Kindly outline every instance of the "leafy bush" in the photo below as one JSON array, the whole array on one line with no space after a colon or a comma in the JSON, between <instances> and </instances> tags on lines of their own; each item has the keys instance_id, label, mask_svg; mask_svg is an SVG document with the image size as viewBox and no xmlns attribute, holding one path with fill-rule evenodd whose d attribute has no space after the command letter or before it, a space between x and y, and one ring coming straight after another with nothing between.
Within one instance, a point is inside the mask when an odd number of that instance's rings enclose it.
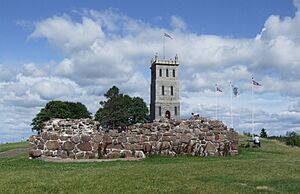
<instances>
[{"instance_id":1,"label":"leafy bush","mask_svg":"<svg viewBox=\"0 0 300 194\"><path fill-rule=\"evenodd\" d=\"M51 119L52 118L60 118L64 119L68 118L73 119L87 118L91 118L91 113L87 110L86 106L79 102L74 103L74 102L53 101L51 101L46 104L45 108L42 108L32 121L31 126L32 124L32 130L35 131L33 130L40 132L43 127L45 121L47 121Z\"/></svg>"},{"instance_id":2,"label":"leafy bush","mask_svg":"<svg viewBox=\"0 0 300 194\"><path fill-rule=\"evenodd\" d=\"M286 143L287 145L296 146L300 147L300 135L293 131L291 132L287 132L286 137Z\"/></svg>"}]
</instances>

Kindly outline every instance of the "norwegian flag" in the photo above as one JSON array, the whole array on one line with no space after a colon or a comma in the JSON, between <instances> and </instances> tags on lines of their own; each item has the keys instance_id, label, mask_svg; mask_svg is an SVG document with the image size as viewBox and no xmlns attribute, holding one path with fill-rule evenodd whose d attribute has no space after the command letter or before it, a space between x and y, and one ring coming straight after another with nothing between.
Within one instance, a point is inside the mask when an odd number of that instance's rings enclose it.
<instances>
[{"instance_id":1,"label":"norwegian flag","mask_svg":"<svg viewBox=\"0 0 300 194\"><path fill-rule=\"evenodd\" d=\"M233 93L236 98L239 94L239 92L238 87L234 86L233 89Z\"/></svg>"},{"instance_id":2,"label":"norwegian flag","mask_svg":"<svg viewBox=\"0 0 300 194\"><path fill-rule=\"evenodd\" d=\"M173 39L169 34L165 33L164 32L164 36L169 38L173 40Z\"/></svg>"},{"instance_id":3,"label":"norwegian flag","mask_svg":"<svg viewBox=\"0 0 300 194\"><path fill-rule=\"evenodd\" d=\"M223 92L217 85L216 83L216 91L219 92Z\"/></svg>"},{"instance_id":4,"label":"norwegian flag","mask_svg":"<svg viewBox=\"0 0 300 194\"><path fill-rule=\"evenodd\" d=\"M252 77L252 84L256 86L262 86L259 82L255 81Z\"/></svg>"}]
</instances>

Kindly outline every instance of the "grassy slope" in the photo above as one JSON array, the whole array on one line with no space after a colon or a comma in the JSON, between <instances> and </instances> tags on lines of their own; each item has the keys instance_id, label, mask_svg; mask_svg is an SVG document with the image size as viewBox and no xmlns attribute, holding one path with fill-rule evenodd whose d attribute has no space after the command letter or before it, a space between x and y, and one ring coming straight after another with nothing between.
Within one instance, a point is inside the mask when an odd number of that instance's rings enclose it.
<instances>
[{"instance_id":1,"label":"grassy slope","mask_svg":"<svg viewBox=\"0 0 300 194\"><path fill-rule=\"evenodd\" d=\"M154 193L252 193L256 192L269 193L296 193L300 191L300 148L291 148L274 141L262 141L262 148L258 149L253 148L241 150L241 154L236 157L209 158L187 157L168 158L160 157L154 157L141 161L114 162L94 163L72 163L66 164L50 163L34 160L28 160L26 156L21 156L13 158L0 159L0 193Z\"/></svg>"},{"instance_id":2,"label":"grassy slope","mask_svg":"<svg viewBox=\"0 0 300 194\"><path fill-rule=\"evenodd\" d=\"M17 143L12 143L0 144L0 152L2 152L18 148L24 148L28 147L28 142L19 142Z\"/></svg>"}]
</instances>

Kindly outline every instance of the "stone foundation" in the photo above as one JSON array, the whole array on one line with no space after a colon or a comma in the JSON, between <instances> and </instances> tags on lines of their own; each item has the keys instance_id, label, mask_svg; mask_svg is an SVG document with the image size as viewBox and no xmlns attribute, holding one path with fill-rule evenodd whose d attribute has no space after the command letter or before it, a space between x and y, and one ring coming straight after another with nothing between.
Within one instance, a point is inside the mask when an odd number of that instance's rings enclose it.
<instances>
[{"instance_id":1,"label":"stone foundation","mask_svg":"<svg viewBox=\"0 0 300 194\"><path fill-rule=\"evenodd\" d=\"M45 126L40 135L31 136L29 139L31 146L29 153L30 157L34 158L41 157L52 157L81 159L104 158L119 158L132 157L143 158L150 155L155 154L174 156L181 155L206 156L215 156L234 155L238 154L238 134L231 129L229 129L220 121L213 121L199 118L195 120L185 120L181 122L156 122L131 126L124 131L113 130L105 131L98 127L98 122L90 119L80 119L76 120L66 119L53 119L45 123Z\"/></svg>"}]
</instances>

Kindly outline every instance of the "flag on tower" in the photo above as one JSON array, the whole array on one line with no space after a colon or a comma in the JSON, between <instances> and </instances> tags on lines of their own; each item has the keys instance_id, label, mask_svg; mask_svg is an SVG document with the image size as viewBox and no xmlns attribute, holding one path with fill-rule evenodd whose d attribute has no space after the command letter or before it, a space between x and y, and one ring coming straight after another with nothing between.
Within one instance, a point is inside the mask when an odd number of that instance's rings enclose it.
<instances>
[{"instance_id":1,"label":"flag on tower","mask_svg":"<svg viewBox=\"0 0 300 194\"><path fill-rule=\"evenodd\" d=\"M164 33L164 36L169 38L173 40L173 38L171 37L172 36L166 33Z\"/></svg>"},{"instance_id":2,"label":"flag on tower","mask_svg":"<svg viewBox=\"0 0 300 194\"><path fill-rule=\"evenodd\" d=\"M252 77L252 84L256 86L262 86L259 82L255 81Z\"/></svg>"},{"instance_id":3,"label":"flag on tower","mask_svg":"<svg viewBox=\"0 0 300 194\"><path fill-rule=\"evenodd\" d=\"M216 84L216 91L219 92L224 92L219 88Z\"/></svg>"},{"instance_id":4,"label":"flag on tower","mask_svg":"<svg viewBox=\"0 0 300 194\"><path fill-rule=\"evenodd\" d=\"M236 98L239 94L238 87L234 86L233 87L233 93Z\"/></svg>"}]
</instances>

